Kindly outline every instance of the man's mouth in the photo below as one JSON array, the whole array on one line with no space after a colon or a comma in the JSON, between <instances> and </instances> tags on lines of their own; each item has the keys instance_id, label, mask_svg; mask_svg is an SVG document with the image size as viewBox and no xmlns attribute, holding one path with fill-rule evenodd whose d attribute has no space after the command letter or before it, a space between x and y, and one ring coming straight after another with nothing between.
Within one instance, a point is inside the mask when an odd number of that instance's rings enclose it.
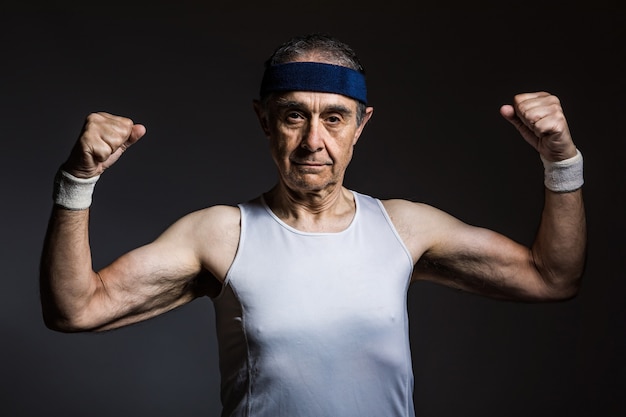
<instances>
[{"instance_id":1,"label":"man's mouth","mask_svg":"<svg viewBox=\"0 0 626 417\"><path fill-rule=\"evenodd\" d=\"M302 161L296 160L291 162L295 164L296 165L302 166L319 167L328 165L332 165L328 162L314 161Z\"/></svg>"}]
</instances>

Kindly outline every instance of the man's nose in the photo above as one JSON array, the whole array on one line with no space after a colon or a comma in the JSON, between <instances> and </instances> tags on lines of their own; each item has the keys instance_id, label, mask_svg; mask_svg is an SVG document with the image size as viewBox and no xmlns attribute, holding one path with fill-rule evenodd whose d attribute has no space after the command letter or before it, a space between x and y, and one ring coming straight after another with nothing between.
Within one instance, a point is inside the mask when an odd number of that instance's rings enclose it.
<instances>
[{"instance_id":1,"label":"man's nose","mask_svg":"<svg viewBox=\"0 0 626 417\"><path fill-rule=\"evenodd\" d=\"M318 152L324 148L323 133L323 128L319 126L319 123L311 122L309 126L302 139L300 146L310 152Z\"/></svg>"}]
</instances>

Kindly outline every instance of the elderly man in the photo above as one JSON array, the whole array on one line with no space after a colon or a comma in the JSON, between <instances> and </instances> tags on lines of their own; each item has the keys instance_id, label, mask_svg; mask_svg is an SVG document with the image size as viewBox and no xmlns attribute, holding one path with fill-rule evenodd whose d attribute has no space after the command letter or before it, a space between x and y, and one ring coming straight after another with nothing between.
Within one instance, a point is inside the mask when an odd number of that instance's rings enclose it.
<instances>
[{"instance_id":1,"label":"elderly man","mask_svg":"<svg viewBox=\"0 0 626 417\"><path fill-rule=\"evenodd\" d=\"M45 323L52 329L66 332L107 330L141 321L168 311L201 296L211 296L216 310L224 416L414 416L412 399L413 381L407 319L406 293L411 282L424 279L489 296L533 302L566 299L576 294L585 259L586 232L582 193L582 157L572 140L558 98L544 92L519 94L499 111L538 152L545 166L545 206L533 247L527 248L498 233L464 223L429 205L396 199L382 201L342 186L354 147L374 111L367 103L364 70L351 47L327 35L313 34L292 39L279 47L267 62L259 99L253 103L279 174L274 188L239 206L211 206L186 215L162 233L155 241L126 253L98 272L92 269L88 225L92 191L100 175L145 134L146 128L124 117L103 113L89 114L76 145L56 176L53 209L42 255L41 288Z\"/></svg>"}]
</instances>

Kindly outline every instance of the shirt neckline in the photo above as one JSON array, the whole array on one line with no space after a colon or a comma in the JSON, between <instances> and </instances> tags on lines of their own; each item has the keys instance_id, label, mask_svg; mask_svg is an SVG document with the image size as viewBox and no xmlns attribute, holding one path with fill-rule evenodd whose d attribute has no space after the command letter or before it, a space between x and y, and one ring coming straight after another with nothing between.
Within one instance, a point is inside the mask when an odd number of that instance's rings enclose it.
<instances>
[{"instance_id":1,"label":"shirt neckline","mask_svg":"<svg viewBox=\"0 0 626 417\"><path fill-rule=\"evenodd\" d=\"M308 232L302 231L291 226L286 223L277 216L268 205L264 194L261 194L260 201L263 207L267 212L279 225L293 233L305 236L327 236L340 235L346 233L352 229L357 221L360 210L360 203L358 198L358 194L354 191L348 190L353 196L355 204L355 212L353 218L346 228L337 232Z\"/></svg>"}]
</instances>

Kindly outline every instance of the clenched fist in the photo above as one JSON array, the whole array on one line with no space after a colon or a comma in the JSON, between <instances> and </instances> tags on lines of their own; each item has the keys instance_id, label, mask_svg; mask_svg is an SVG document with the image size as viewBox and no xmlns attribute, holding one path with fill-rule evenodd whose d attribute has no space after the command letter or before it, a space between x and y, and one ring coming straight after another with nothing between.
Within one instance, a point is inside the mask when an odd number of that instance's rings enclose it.
<instances>
[{"instance_id":1,"label":"clenched fist","mask_svg":"<svg viewBox=\"0 0 626 417\"><path fill-rule=\"evenodd\" d=\"M87 116L78 140L74 146L67 161L63 165L64 170L78 178L90 178L101 174L109 167L115 163L127 148L138 141L146 132L146 128L140 124L135 124L131 119L102 112L97 112Z\"/></svg>"},{"instance_id":2,"label":"clenched fist","mask_svg":"<svg viewBox=\"0 0 626 417\"><path fill-rule=\"evenodd\" d=\"M514 125L525 139L529 143L548 161L559 161L567 159L576 155L576 148L572 140L566 120L558 98L546 92L536 92L515 95L513 105L503 105L500 109L501 115Z\"/></svg>"}]
</instances>

